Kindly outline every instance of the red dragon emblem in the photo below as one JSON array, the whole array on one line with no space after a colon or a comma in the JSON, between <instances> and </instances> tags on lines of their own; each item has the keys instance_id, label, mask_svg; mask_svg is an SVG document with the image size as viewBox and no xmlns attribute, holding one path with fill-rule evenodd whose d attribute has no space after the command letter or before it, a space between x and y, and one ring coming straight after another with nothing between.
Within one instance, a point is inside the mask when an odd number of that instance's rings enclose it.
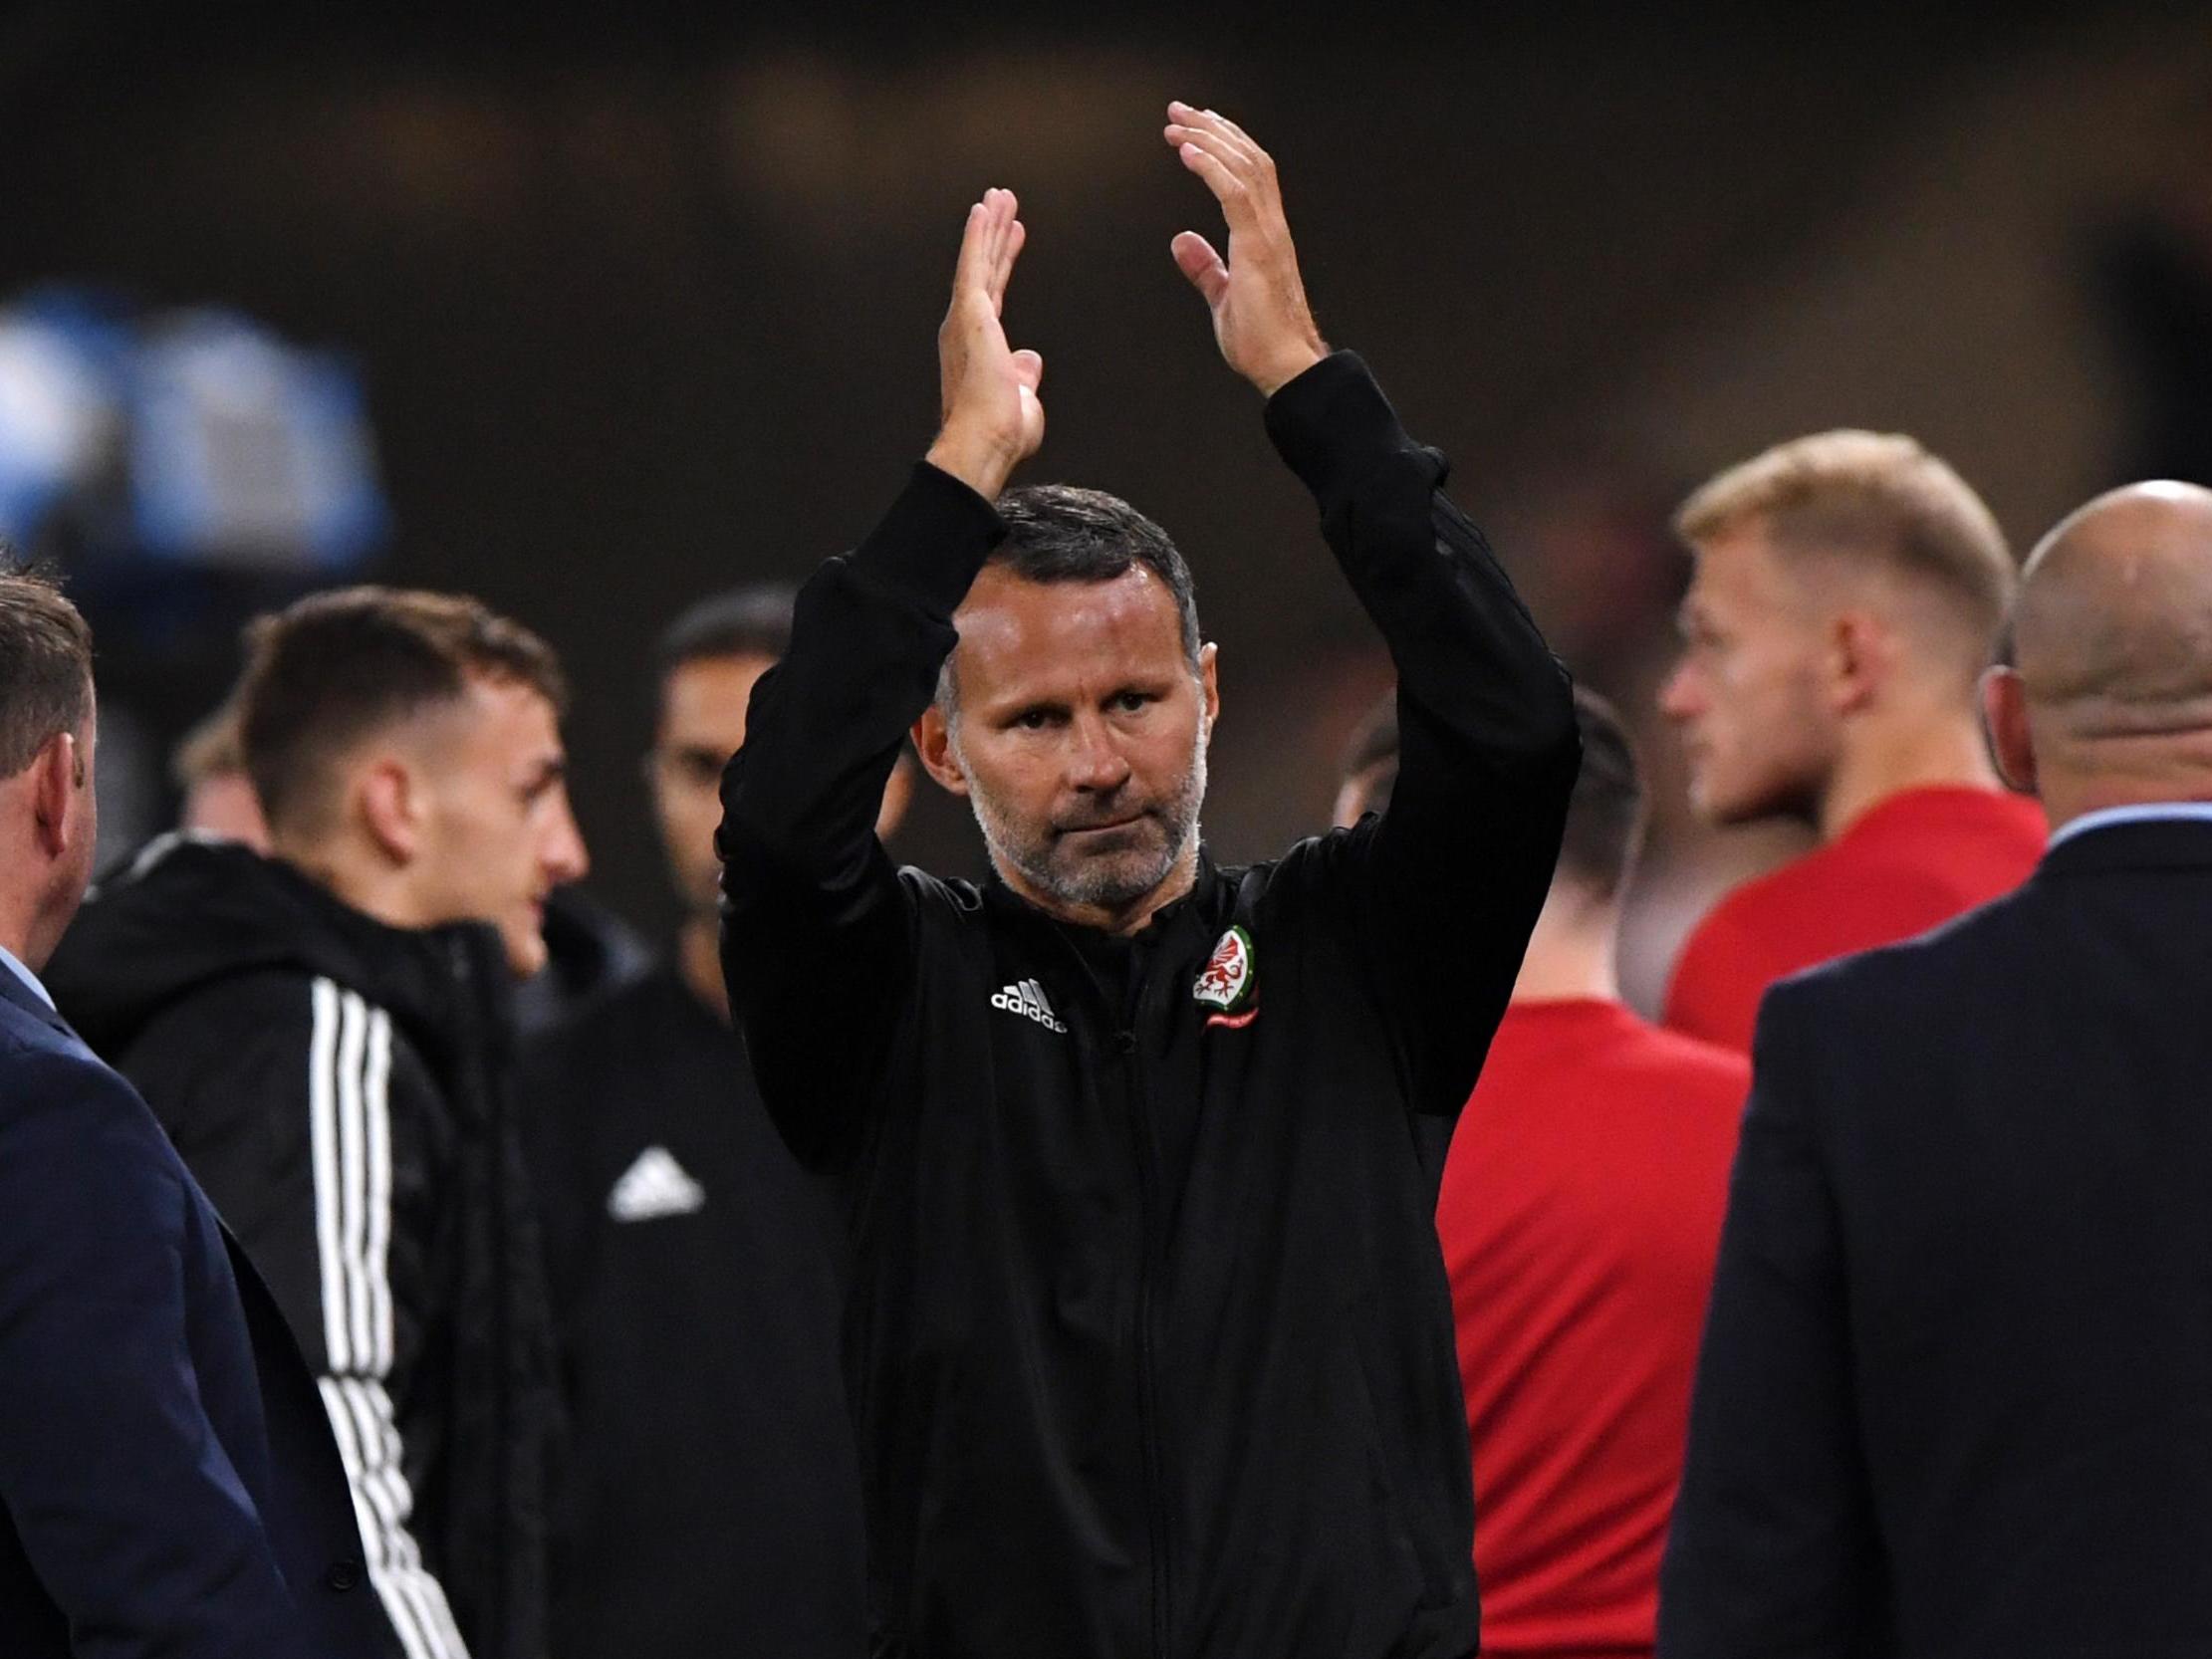
<instances>
[{"instance_id":1,"label":"red dragon emblem","mask_svg":"<svg viewBox=\"0 0 2212 1659\"><path fill-rule=\"evenodd\" d=\"M1250 1012L1234 1019L1224 1018L1250 1002L1255 983L1254 954L1250 936L1240 927L1232 927L1223 935L1195 981L1192 992L1194 999L1222 1011L1208 1023L1235 1026L1249 1023Z\"/></svg>"}]
</instances>

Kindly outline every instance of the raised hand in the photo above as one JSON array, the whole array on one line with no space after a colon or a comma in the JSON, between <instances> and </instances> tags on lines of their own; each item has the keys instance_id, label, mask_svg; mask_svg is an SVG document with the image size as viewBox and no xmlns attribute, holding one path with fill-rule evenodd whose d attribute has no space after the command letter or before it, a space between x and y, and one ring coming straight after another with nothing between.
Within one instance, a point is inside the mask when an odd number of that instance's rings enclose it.
<instances>
[{"instance_id":1,"label":"raised hand","mask_svg":"<svg viewBox=\"0 0 2212 1659\"><path fill-rule=\"evenodd\" d=\"M1176 263L1209 305L1220 350L1231 367L1268 395L1329 354L1309 310L1272 158L1231 120L1178 102L1170 104L1164 135L1186 166L1206 183L1222 206L1229 233L1226 261L1204 236L1189 230L1176 235L1170 248Z\"/></svg>"},{"instance_id":2,"label":"raised hand","mask_svg":"<svg viewBox=\"0 0 2212 1659\"><path fill-rule=\"evenodd\" d=\"M951 301L938 336L941 379L941 427L926 458L988 499L997 497L1015 466L1035 452L1044 436L1045 416L1039 393L1044 364L1037 352L1010 350L1000 317L1010 274L1027 237L1012 191L992 188L970 209L956 266Z\"/></svg>"}]
</instances>

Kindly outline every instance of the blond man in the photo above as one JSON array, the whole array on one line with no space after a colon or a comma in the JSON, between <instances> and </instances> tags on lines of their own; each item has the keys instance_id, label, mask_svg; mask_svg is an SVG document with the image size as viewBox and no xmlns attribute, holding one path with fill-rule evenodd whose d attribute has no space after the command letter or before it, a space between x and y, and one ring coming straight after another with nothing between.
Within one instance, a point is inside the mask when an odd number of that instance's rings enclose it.
<instances>
[{"instance_id":1,"label":"blond man","mask_svg":"<svg viewBox=\"0 0 2212 1659\"><path fill-rule=\"evenodd\" d=\"M1679 614L1685 649L1659 703L1683 736L1694 811L1716 826L1795 819L1820 835L1816 850L1730 893L1696 928L1680 956L1665 1000L1667 1025L1747 1051L1760 998L1773 981L1836 957L1917 934L2017 886L2042 852L2044 821L2032 802L2006 792L1992 767L1980 727L1975 693L2017 579L2005 539L1988 509L1951 467L1908 437L1840 429L1787 442L1720 474L1689 497L1675 523L1697 566Z\"/></svg>"}]
</instances>

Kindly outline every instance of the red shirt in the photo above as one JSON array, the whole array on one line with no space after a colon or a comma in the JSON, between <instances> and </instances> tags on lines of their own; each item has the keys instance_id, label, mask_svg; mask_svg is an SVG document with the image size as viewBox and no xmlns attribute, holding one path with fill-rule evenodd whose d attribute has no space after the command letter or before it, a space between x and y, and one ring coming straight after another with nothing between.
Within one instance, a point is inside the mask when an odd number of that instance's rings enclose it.
<instances>
[{"instance_id":1,"label":"red shirt","mask_svg":"<svg viewBox=\"0 0 2212 1659\"><path fill-rule=\"evenodd\" d=\"M1690 1389L1750 1066L1740 1056L1649 1026L1617 1002L1565 1000L1511 1005L1452 1140L1436 1218L1453 1297L1473 1464L1476 1562L1486 1655L1650 1654L1654 1638L1659 1564L1683 1455Z\"/></svg>"},{"instance_id":2,"label":"red shirt","mask_svg":"<svg viewBox=\"0 0 2212 1659\"><path fill-rule=\"evenodd\" d=\"M1732 891L1696 927L1678 959L1665 1000L1664 1023L1673 1029L1749 1053L1759 1001L1772 982L1841 956L1909 938L2015 889L2030 873L2046 845L2047 824L2039 805L2022 797L1969 787L1931 787L1892 795L1853 821L1836 840Z\"/></svg>"}]
</instances>

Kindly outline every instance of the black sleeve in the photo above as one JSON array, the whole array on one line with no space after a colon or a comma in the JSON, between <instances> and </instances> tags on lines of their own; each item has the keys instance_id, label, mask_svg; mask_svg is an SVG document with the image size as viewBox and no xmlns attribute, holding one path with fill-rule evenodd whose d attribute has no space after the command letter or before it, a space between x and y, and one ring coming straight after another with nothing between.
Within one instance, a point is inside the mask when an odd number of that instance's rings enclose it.
<instances>
[{"instance_id":1,"label":"black sleeve","mask_svg":"<svg viewBox=\"0 0 2212 1659\"><path fill-rule=\"evenodd\" d=\"M1753 1089L1742 1128L1695 1386L1687 1453L1662 1572L1658 1653L1702 1659L1754 1659L1777 1654L1833 1659L1856 1653L1878 1598L1878 1552L1856 1422L1839 1215L1814 1127L1810 1082L1819 1072L1801 1058L1802 990L1783 986L1765 999L1755 1038Z\"/></svg>"},{"instance_id":2,"label":"black sleeve","mask_svg":"<svg viewBox=\"0 0 2212 1659\"><path fill-rule=\"evenodd\" d=\"M188 1337L195 1323L244 1320L226 1277L230 1305L191 1306L187 1300L189 1193L144 1109L113 1076L87 1064L17 1052L7 1055L6 1103L0 1110L0 1499L34 1570L84 1647L117 1656L307 1652L305 1631L260 1515L207 1414Z\"/></svg>"},{"instance_id":3,"label":"black sleeve","mask_svg":"<svg viewBox=\"0 0 2212 1659\"><path fill-rule=\"evenodd\" d=\"M923 462L883 519L855 554L829 560L800 592L789 652L753 690L744 745L725 774L718 849L723 862L722 956L731 1000L767 1107L794 1153L812 1165L835 1164L851 1154L912 972L912 902L873 831L880 799L905 733L934 697L940 667L958 639L950 619L1003 529L990 504L952 477Z\"/></svg>"},{"instance_id":4,"label":"black sleeve","mask_svg":"<svg viewBox=\"0 0 2212 1659\"><path fill-rule=\"evenodd\" d=\"M311 1067L315 1051L313 1010L305 980L243 975L178 1002L147 1025L117 1062L147 1098L190 1170L269 1288L312 1369L328 1372L322 1240L319 1236ZM208 1041L209 1030L229 1034L222 1043Z\"/></svg>"},{"instance_id":5,"label":"black sleeve","mask_svg":"<svg viewBox=\"0 0 2212 1659\"><path fill-rule=\"evenodd\" d=\"M1352 588L1384 638L1398 673L1399 771L1387 813L1345 837L1338 851L1349 867L1352 917L1397 1025L1417 1109L1456 1113L1471 1090L1551 880L1580 756L1570 683L1480 533L1441 492L1448 468L1440 453L1413 443L1359 357L1340 352L1276 391L1266 421L1280 452L1316 496L1328 540Z\"/></svg>"}]
</instances>

